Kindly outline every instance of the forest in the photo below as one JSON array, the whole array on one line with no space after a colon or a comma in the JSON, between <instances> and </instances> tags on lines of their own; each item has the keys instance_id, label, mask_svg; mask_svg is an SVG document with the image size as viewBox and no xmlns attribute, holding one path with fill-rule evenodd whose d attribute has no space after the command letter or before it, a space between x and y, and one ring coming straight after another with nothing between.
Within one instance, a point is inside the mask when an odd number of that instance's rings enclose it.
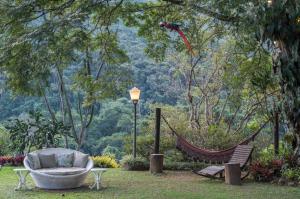
<instances>
[{"instance_id":1,"label":"forest","mask_svg":"<svg viewBox=\"0 0 300 199\"><path fill-rule=\"evenodd\" d=\"M277 160L289 162L287 168L292 170L294 175L300 175L299 169L293 170L299 162L300 132L300 69L299 54L300 28L299 1L293 1L227 1L208 0L200 1L168 0L146 1L112 0L79 1L73 0L45 1L40 0L16 1L2 0L0 4L0 90L0 155L25 155L35 150L50 147L62 147L75 149L94 156L103 155L112 155L118 162L132 151L134 107L129 94L130 88L137 87L142 91L137 107L137 155L147 161L154 148L155 108L161 108L163 116L167 122L161 121L161 150L165 155L165 162L193 162L191 157L177 149L174 130L194 146L210 150L223 150L231 147L255 133L259 132L254 141L255 150L254 157L261 167L268 167ZM161 22L172 22L175 28L170 29L160 26ZM179 27L188 41L188 45L178 32Z\"/></svg>"}]
</instances>

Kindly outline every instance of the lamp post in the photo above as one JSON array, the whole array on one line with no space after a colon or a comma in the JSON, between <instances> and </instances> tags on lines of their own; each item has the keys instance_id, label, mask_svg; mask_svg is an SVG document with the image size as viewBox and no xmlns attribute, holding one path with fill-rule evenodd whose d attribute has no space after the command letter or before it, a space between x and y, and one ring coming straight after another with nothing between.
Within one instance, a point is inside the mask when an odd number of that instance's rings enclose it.
<instances>
[{"instance_id":1,"label":"lamp post","mask_svg":"<svg viewBox=\"0 0 300 199\"><path fill-rule=\"evenodd\" d=\"M136 133L137 135L136 128L136 112L137 104L139 100L140 96L140 92L142 92L137 88L135 87L133 88L129 91L131 99L134 105L134 131L133 148L133 157L136 158Z\"/></svg>"}]
</instances>

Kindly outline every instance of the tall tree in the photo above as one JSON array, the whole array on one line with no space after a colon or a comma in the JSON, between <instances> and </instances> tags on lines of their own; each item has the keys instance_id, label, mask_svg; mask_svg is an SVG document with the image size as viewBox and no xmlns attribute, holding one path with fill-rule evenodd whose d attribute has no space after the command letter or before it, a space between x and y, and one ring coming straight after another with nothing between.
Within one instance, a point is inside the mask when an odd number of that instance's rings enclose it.
<instances>
[{"instance_id":1,"label":"tall tree","mask_svg":"<svg viewBox=\"0 0 300 199\"><path fill-rule=\"evenodd\" d=\"M300 68L300 49L299 45L300 37L300 2L295 0L281 0L249 1L241 0L231 1L205 0L164 0L156 2L144 3L136 5L134 14L137 18L142 19L142 24L138 20L134 22L140 27L140 34L144 35L150 40L149 47L155 50L150 52L158 52L163 56L166 48L168 45L165 34L154 34L159 31L156 24L160 20L177 21L184 22L188 21L191 13L195 16L210 16L216 26L224 25L241 44L245 44L249 41L255 41L256 45L265 50L273 56L274 65L273 66L274 75L279 77L281 92L284 102L282 107L289 121L290 129L293 133L297 142L297 146L294 151L295 155L299 157L300 141L300 80L299 76ZM258 64L256 70L260 71L261 69ZM170 13L176 13L177 15L170 15ZM141 15L140 9L144 11ZM186 23L187 27L190 24ZM251 56L253 52L248 55Z\"/></svg>"},{"instance_id":2,"label":"tall tree","mask_svg":"<svg viewBox=\"0 0 300 199\"><path fill-rule=\"evenodd\" d=\"M129 60L124 52L118 45L116 24L120 15L119 8L123 1L76 1L72 0L52 1L9 1L3 0L0 4L1 17L0 22L1 31L0 38L1 45L0 68L7 75L6 83L16 94L44 96L44 101L54 121L56 116L47 98L47 93L53 92L51 83L56 83L58 88L54 90L59 91L61 110L64 122L71 126L72 136L80 149L84 141L87 130L93 119L95 104L100 100L112 97L121 93L130 81L129 69L119 65ZM64 74L69 72L71 67L76 72L68 76ZM79 119L74 117L74 109L79 113ZM76 101L77 108L73 107Z\"/></svg>"}]
</instances>

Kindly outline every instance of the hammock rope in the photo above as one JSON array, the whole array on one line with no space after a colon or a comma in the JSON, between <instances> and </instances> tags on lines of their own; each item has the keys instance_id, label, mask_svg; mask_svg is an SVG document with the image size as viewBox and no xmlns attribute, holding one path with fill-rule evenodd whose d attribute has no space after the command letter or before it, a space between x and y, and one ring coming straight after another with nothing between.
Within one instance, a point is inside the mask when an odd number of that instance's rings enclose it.
<instances>
[{"instance_id":1,"label":"hammock rope","mask_svg":"<svg viewBox=\"0 0 300 199\"><path fill-rule=\"evenodd\" d=\"M194 160L197 161L205 161L221 163L229 161L235 149L238 145L245 145L252 141L254 141L255 137L258 135L268 122L268 121L265 123L254 133L237 144L227 149L218 151L216 150L210 150L197 147L193 145L175 131L163 115L162 116L162 117L164 121L170 129L172 132L172 134L176 136L176 148L183 152Z\"/></svg>"}]
</instances>

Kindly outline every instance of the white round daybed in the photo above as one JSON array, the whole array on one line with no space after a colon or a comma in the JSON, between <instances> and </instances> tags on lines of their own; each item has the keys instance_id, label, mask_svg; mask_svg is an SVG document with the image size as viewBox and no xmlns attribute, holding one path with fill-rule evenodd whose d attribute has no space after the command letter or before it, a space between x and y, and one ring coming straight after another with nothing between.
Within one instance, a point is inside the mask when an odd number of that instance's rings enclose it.
<instances>
[{"instance_id":1,"label":"white round daybed","mask_svg":"<svg viewBox=\"0 0 300 199\"><path fill-rule=\"evenodd\" d=\"M38 188L47 189L67 189L81 187L89 172L93 167L93 162L89 157L85 167L64 167L44 168L34 169L30 167L30 162L26 156L24 160L24 164L25 168L29 170L30 174ZM85 155L78 151L62 148L48 148L29 153L37 155L40 154L48 155L55 154L56 156L60 154L67 154L74 153L74 157L77 154Z\"/></svg>"}]
</instances>

